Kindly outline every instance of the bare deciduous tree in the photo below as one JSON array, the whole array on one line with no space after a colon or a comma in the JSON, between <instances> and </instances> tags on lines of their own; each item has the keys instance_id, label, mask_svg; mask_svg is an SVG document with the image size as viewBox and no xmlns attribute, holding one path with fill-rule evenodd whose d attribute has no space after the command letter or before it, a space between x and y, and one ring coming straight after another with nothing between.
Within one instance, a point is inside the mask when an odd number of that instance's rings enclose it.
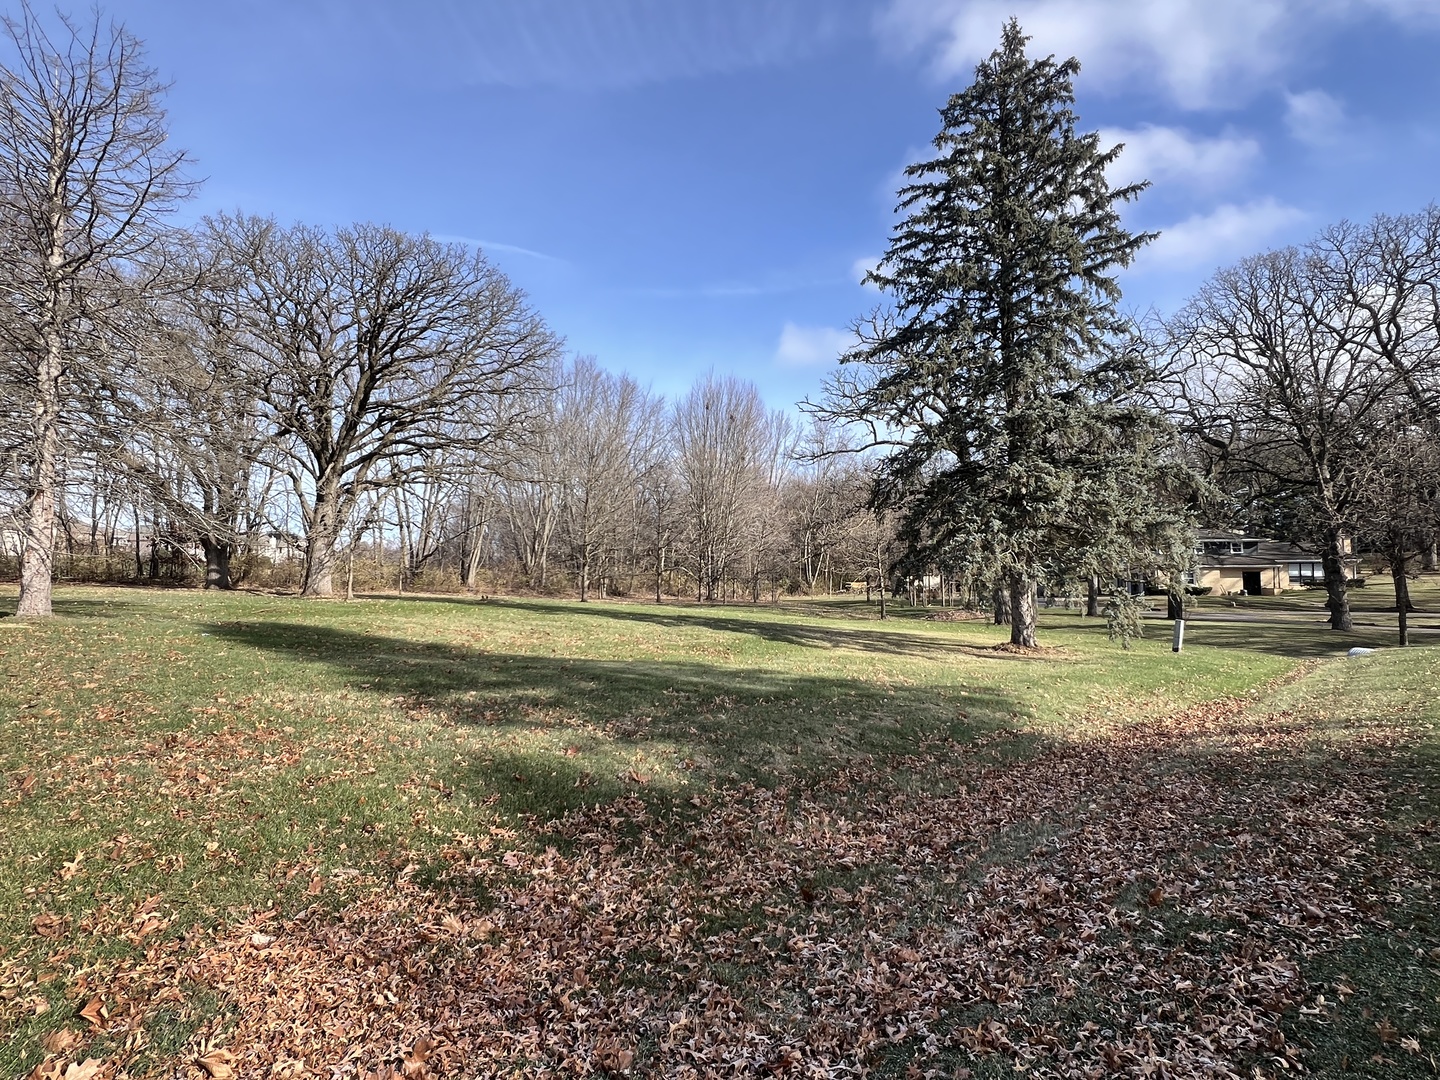
<instances>
[{"instance_id":1,"label":"bare deciduous tree","mask_svg":"<svg viewBox=\"0 0 1440 1080\"><path fill-rule=\"evenodd\" d=\"M754 386L731 377L708 376L703 378L673 409L676 472L683 495L688 561L694 576L697 599L716 599L732 563L742 549L747 521L755 509L760 488L779 456L789 433L781 418L769 415Z\"/></svg>"},{"instance_id":2,"label":"bare deciduous tree","mask_svg":"<svg viewBox=\"0 0 1440 1080\"><path fill-rule=\"evenodd\" d=\"M628 376L614 376L602 370L591 357L579 357L571 364L558 399L556 425L563 480L559 514L576 571L579 599L587 601L597 565L624 542L626 518L635 515L637 492L661 434L661 404Z\"/></svg>"},{"instance_id":3,"label":"bare deciduous tree","mask_svg":"<svg viewBox=\"0 0 1440 1080\"><path fill-rule=\"evenodd\" d=\"M270 219L221 217L209 223L215 239L226 246L242 279L240 316L248 338L262 401L289 448L291 479L304 510L306 534L305 596L331 596L339 535L361 494L401 482L433 453L449 448L475 449L495 439L491 399L519 393L553 356L559 344L518 290L478 252L366 223L330 231L302 226L283 228Z\"/></svg>"},{"instance_id":4,"label":"bare deciduous tree","mask_svg":"<svg viewBox=\"0 0 1440 1080\"><path fill-rule=\"evenodd\" d=\"M1167 324L1174 366L1166 380L1172 408L1196 446L1209 456L1219 482L1263 499L1284 500L1294 528L1312 527L1320 540L1332 629L1351 630L1346 567L1348 547L1362 520L1364 503L1393 433L1396 415L1435 415L1437 292L1440 288L1440 221L1433 212L1404 219L1381 217L1362 229L1345 223L1329 228L1309 244L1256 256L1218 274Z\"/></svg>"},{"instance_id":5,"label":"bare deciduous tree","mask_svg":"<svg viewBox=\"0 0 1440 1080\"><path fill-rule=\"evenodd\" d=\"M97 11L84 23L60 17L53 32L44 28L27 1L16 18L5 18L3 40L12 48L8 62L0 66L0 197L5 202L0 224L0 271L11 308L3 322L26 421L24 441L18 457L25 503L25 536L18 614L39 617L51 612L51 577L62 460L66 445L68 384L85 378L84 364L97 351L92 326L106 317L105 289L119 281L118 269L152 244L162 214L191 189L182 175L185 155L169 146L160 98L165 88L145 62L141 43L121 26L107 23Z\"/></svg>"}]
</instances>

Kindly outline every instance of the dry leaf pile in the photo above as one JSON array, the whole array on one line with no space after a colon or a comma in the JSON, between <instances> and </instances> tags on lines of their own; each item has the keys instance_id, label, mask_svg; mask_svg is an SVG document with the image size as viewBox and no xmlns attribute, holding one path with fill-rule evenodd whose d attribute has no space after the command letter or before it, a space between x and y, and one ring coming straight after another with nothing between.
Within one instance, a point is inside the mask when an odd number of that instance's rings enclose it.
<instances>
[{"instance_id":1,"label":"dry leaf pile","mask_svg":"<svg viewBox=\"0 0 1440 1080\"><path fill-rule=\"evenodd\" d=\"M1432 824L1388 825L1387 758L1403 751L1401 731L1378 724L1336 746L1321 763L1294 767L1314 746L1307 724L1284 716L1253 720L1236 704L1217 704L1009 764L982 747L936 742L915 759L852 769L803 790L742 788L697 801L683 820L658 820L640 799L625 799L560 821L556 848L528 852L508 833L453 837L441 886L422 889L407 873L365 890L338 912L324 908L235 928L164 975L173 988L198 983L219 992L235 1009L222 1060L188 1059L211 1076L333 1077L590 1076L863 1076L896 1054L914 1076L957 1076L987 1057L1043 1077L1247 1077L1304 1074L1312 1063L1281 1031L1285 1015L1324 1025L1345 996L1306 977L1311 960L1363 931L1373 932L1402 899L1433 898L1435 883L1405 851L1434 842Z\"/></svg>"}]
</instances>

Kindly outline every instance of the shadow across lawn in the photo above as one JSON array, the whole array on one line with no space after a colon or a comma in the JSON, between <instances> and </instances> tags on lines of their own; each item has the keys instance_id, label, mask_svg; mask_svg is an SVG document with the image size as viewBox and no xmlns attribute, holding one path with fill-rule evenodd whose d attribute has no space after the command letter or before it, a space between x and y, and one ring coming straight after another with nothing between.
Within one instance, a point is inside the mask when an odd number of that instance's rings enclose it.
<instances>
[{"instance_id":1,"label":"shadow across lawn","mask_svg":"<svg viewBox=\"0 0 1440 1080\"><path fill-rule=\"evenodd\" d=\"M131 617L150 613L152 609L144 603L138 603L131 599L125 599L117 586L115 600L109 597L89 598L76 597L57 591L53 601L53 614L62 618L108 618ZM17 597L9 596L0 601L0 615L8 619L15 616ZM23 624L27 620L18 620Z\"/></svg>"},{"instance_id":2,"label":"shadow across lawn","mask_svg":"<svg viewBox=\"0 0 1440 1080\"><path fill-rule=\"evenodd\" d=\"M1243 621L1203 613L1186 621L1186 644L1235 649L1239 651L1258 652L1295 659L1318 659L1333 658L1355 647L1382 648L1395 645L1395 632L1382 627L1358 624L1352 633L1333 631L1319 621L1314 622L1250 619Z\"/></svg>"},{"instance_id":3,"label":"shadow across lawn","mask_svg":"<svg viewBox=\"0 0 1440 1080\"><path fill-rule=\"evenodd\" d=\"M942 632L930 634L901 630L873 630L856 628L857 620L836 620L830 625L790 620L796 613L762 607L747 609L743 616L725 608L704 606L657 606L647 609L601 602L588 604L501 599L481 601L443 597L405 597L406 602L465 605L482 604L545 617L578 616L672 629L701 628L717 632L752 636L780 644L804 648L850 650L920 659L940 660L963 655L1023 663L1035 660L1027 655L998 651L989 647L948 639Z\"/></svg>"},{"instance_id":4,"label":"shadow across lawn","mask_svg":"<svg viewBox=\"0 0 1440 1080\"><path fill-rule=\"evenodd\" d=\"M402 697L405 707L481 733L492 732L497 754L527 754L531 746L544 747L546 767L561 776L584 771L590 753L613 758L656 747L714 776L768 782L790 771L832 767L860 757L908 755L935 736L965 739L984 732L1008 729L1022 705L1003 691L970 692L961 711L938 692L908 688L901 703L890 687L859 680L758 668L735 668L699 662L594 660L497 652L330 627L266 621L225 621L205 627L219 639L325 669L350 688L387 700ZM563 762L552 761L553 751L573 744L574 753Z\"/></svg>"}]
</instances>

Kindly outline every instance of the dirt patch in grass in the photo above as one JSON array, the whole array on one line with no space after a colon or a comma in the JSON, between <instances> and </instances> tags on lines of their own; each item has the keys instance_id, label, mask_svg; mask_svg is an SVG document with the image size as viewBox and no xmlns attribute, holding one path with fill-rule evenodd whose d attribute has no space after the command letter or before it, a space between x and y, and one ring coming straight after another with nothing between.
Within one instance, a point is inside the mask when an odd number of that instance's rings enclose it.
<instances>
[{"instance_id":1,"label":"dirt patch in grass","mask_svg":"<svg viewBox=\"0 0 1440 1080\"><path fill-rule=\"evenodd\" d=\"M930 613L924 617L925 621L934 622L984 622L990 618L987 614L976 611L961 609L949 609Z\"/></svg>"},{"instance_id":2,"label":"dirt patch in grass","mask_svg":"<svg viewBox=\"0 0 1440 1080\"><path fill-rule=\"evenodd\" d=\"M1007 642L1001 642L991 647L991 651L1004 654L1024 657L1054 659L1064 656L1066 651L1063 647L1039 645L1030 646Z\"/></svg>"}]
</instances>

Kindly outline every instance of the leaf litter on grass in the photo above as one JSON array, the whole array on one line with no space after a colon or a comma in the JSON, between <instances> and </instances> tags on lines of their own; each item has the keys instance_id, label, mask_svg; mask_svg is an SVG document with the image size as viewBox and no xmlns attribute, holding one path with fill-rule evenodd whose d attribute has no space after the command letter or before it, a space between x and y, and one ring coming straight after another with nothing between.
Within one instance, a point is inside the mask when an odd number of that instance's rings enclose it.
<instances>
[{"instance_id":1,"label":"leaf litter on grass","mask_svg":"<svg viewBox=\"0 0 1440 1080\"><path fill-rule=\"evenodd\" d=\"M1435 879L1414 849L1433 844L1433 821L1389 822L1385 808L1400 792L1391 766L1410 736L1401 725L1371 724L1316 756L1312 723L1292 715L1254 715L1235 702L1211 704L1011 761L987 756L1010 736L994 734L963 746L938 737L912 757L855 765L802 787L738 787L695 797L682 815L657 810L631 794L555 822L553 847L527 850L511 830L451 837L437 882L358 875L335 883L345 894L287 918L266 912L185 945L160 943L109 981L99 1023L112 1043L139 1029L146 1010L202 987L225 1004L172 1065L191 1077L730 1076L993 1075L1253 1078L1303 1074L1332 1065L1307 1053L1304 1026L1332 1024L1356 990L1321 981L1325 958L1371 935L1399 934L1402 912L1434 905ZM1433 1053L1433 1011L1375 1018L1374 1055ZM60 1075L86 1051L69 1045L32 1075ZM917 789L904 778L920 770L935 776Z\"/></svg>"}]
</instances>

